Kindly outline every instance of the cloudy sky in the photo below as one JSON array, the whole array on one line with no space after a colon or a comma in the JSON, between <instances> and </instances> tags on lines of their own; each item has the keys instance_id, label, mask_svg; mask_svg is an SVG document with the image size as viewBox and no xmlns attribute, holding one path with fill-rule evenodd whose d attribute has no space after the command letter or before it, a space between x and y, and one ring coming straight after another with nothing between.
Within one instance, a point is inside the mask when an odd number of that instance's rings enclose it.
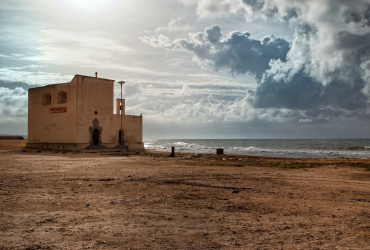
<instances>
[{"instance_id":1,"label":"cloudy sky","mask_svg":"<svg viewBox=\"0 0 370 250\"><path fill-rule=\"evenodd\" d=\"M124 90L128 114L144 114L144 139L167 138L370 138L370 0L155 0L2 0L0 6L0 134L27 134L27 89L34 87L71 81L75 74L94 76L95 71L99 72L99 77L127 81ZM119 98L119 85L116 83L115 94Z\"/></svg>"}]
</instances>

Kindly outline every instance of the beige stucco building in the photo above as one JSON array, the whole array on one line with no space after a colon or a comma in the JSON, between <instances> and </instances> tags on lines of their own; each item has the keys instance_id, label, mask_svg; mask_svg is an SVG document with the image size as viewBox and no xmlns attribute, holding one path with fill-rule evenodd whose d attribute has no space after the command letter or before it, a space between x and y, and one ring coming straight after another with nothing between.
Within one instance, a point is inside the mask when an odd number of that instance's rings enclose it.
<instances>
[{"instance_id":1,"label":"beige stucco building","mask_svg":"<svg viewBox=\"0 0 370 250\"><path fill-rule=\"evenodd\" d=\"M28 142L27 147L45 149L77 150L80 149L109 149L119 148L121 137L120 131L121 125L120 105L122 102L122 117L123 139L122 143L125 149L131 151L137 151L144 150L144 146L142 141L143 125L143 119L142 115L138 116L125 115L125 99L116 99L116 114L114 114L113 104L114 98L114 80L78 75L75 76L70 83L48 85L43 87L29 89L28 112Z\"/></svg>"}]
</instances>

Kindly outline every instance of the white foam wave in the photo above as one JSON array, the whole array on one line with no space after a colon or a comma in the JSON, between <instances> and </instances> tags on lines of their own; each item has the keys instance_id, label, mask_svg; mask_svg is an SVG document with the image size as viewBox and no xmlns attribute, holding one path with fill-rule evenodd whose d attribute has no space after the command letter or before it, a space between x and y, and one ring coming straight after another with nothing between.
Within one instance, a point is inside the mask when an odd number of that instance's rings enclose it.
<instances>
[{"instance_id":1,"label":"white foam wave","mask_svg":"<svg viewBox=\"0 0 370 250\"><path fill-rule=\"evenodd\" d=\"M349 148L339 147L341 148L329 146L321 147L315 145L313 146L311 141L309 141L304 145L298 144L294 147L286 148L284 142L281 142L282 148L273 141L272 141L271 145L263 145L262 147L249 145L235 145L234 142L231 143L223 141L190 141L152 140L154 141L147 140L144 145L147 150L170 151L171 147L175 146L175 151L179 152L200 153L215 153L217 148L223 148L226 155L227 154L240 154L251 155L285 157L302 157L315 158L338 157L361 158L370 158L370 146L362 146L363 149L353 150L353 146Z\"/></svg>"},{"instance_id":2,"label":"white foam wave","mask_svg":"<svg viewBox=\"0 0 370 250\"><path fill-rule=\"evenodd\" d=\"M173 143L173 145L178 145L179 146L184 145L188 145L188 143L180 141L178 142Z\"/></svg>"}]
</instances>

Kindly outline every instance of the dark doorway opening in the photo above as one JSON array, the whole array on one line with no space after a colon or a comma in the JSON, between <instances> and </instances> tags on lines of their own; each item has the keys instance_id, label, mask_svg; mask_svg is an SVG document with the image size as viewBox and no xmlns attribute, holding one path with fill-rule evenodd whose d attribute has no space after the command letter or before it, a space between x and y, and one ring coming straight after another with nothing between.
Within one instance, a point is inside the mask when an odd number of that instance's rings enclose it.
<instances>
[{"instance_id":1,"label":"dark doorway opening","mask_svg":"<svg viewBox=\"0 0 370 250\"><path fill-rule=\"evenodd\" d=\"M121 141L123 146L124 142L122 139L123 137L123 132L121 129L119 132L119 145L121 145Z\"/></svg>"},{"instance_id":2,"label":"dark doorway opening","mask_svg":"<svg viewBox=\"0 0 370 250\"><path fill-rule=\"evenodd\" d=\"M99 145L99 131L98 129L94 129L93 132L93 145Z\"/></svg>"}]
</instances>

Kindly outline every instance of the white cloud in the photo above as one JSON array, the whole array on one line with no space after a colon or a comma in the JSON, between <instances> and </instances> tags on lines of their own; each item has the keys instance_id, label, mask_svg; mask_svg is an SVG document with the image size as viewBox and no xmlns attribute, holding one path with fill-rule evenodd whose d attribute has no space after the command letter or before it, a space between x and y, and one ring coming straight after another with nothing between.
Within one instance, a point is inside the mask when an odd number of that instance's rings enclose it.
<instances>
[{"instance_id":1,"label":"white cloud","mask_svg":"<svg viewBox=\"0 0 370 250\"><path fill-rule=\"evenodd\" d=\"M134 51L134 50L126 46L119 44L115 41L90 34L82 34L53 30L42 30L38 41L40 54L24 58L26 59L45 63L51 63L61 65L78 65L85 64L89 65L93 64L108 65L111 63L111 59L117 56L123 56Z\"/></svg>"},{"instance_id":2,"label":"white cloud","mask_svg":"<svg viewBox=\"0 0 370 250\"><path fill-rule=\"evenodd\" d=\"M159 33L164 32L180 32L189 31L194 29L195 28L188 24L190 23L185 22L184 18L180 17L176 17L178 18L171 19L167 26L163 26L156 28L155 32Z\"/></svg>"},{"instance_id":3,"label":"white cloud","mask_svg":"<svg viewBox=\"0 0 370 250\"><path fill-rule=\"evenodd\" d=\"M123 89L124 97L127 98L125 97L135 96L143 92L143 88L141 83L127 83L123 85ZM118 94L120 94L119 92Z\"/></svg>"},{"instance_id":4,"label":"white cloud","mask_svg":"<svg viewBox=\"0 0 370 250\"><path fill-rule=\"evenodd\" d=\"M90 32L82 33L71 32L56 30L41 30L40 33L39 42L43 44L47 44L62 45L62 44L69 45L72 47L79 48L81 47L88 48L99 53L99 51L111 52L115 53L126 54L130 52L136 52L133 48L120 44L117 41L94 34Z\"/></svg>"},{"instance_id":5,"label":"white cloud","mask_svg":"<svg viewBox=\"0 0 370 250\"><path fill-rule=\"evenodd\" d=\"M22 67L0 68L0 76L1 80L9 82L23 82L32 85L46 85L55 83L70 82L74 75L63 75L59 73L55 73L39 71L29 70L32 69L37 69L39 66L29 65L31 66Z\"/></svg>"},{"instance_id":6,"label":"white cloud","mask_svg":"<svg viewBox=\"0 0 370 250\"><path fill-rule=\"evenodd\" d=\"M311 119L300 119L299 122L302 123L311 123L314 121Z\"/></svg>"},{"instance_id":7,"label":"white cloud","mask_svg":"<svg viewBox=\"0 0 370 250\"><path fill-rule=\"evenodd\" d=\"M212 95L205 96L198 93L197 94L191 93L192 90L184 85L175 95L176 99L165 99L161 101L158 100L158 95L155 95L150 98L146 97L144 102L139 101L133 106L133 100L127 100L127 108L129 113L142 112L147 122L183 122L188 123L194 122L203 123L226 122L242 122L255 121L282 122L293 121L294 118L300 115L298 111L271 109L267 110L261 109L255 109L250 105L249 96L237 98L230 101L220 99ZM191 101L187 98L192 95Z\"/></svg>"},{"instance_id":8,"label":"white cloud","mask_svg":"<svg viewBox=\"0 0 370 250\"><path fill-rule=\"evenodd\" d=\"M0 53L0 57L5 58L11 58L9 57L11 56L7 55Z\"/></svg>"},{"instance_id":9,"label":"white cloud","mask_svg":"<svg viewBox=\"0 0 370 250\"><path fill-rule=\"evenodd\" d=\"M241 10L241 2L238 0L199 0L201 1L195 0L180 0L183 4L188 5L197 5L197 13L200 17L204 18L211 17L221 17L226 15L235 14L240 10Z\"/></svg>"},{"instance_id":10,"label":"white cloud","mask_svg":"<svg viewBox=\"0 0 370 250\"><path fill-rule=\"evenodd\" d=\"M188 86L184 85L183 85L180 91L177 91L173 94L176 96L190 96L194 93L193 92Z\"/></svg>"},{"instance_id":11,"label":"white cloud","mask_svg":"<svg viewBox=\"0 0 370 250\"><path fill-rule=\"evenodd\" d=\"M13 90L11 90L7 88L0 87L0 114L2 118L7 117L26 117L28 113L28 108L27 110L28 102L28 92L21 88L16 88Z\"/></svg>"},{"instance_id":12,"label":"white cloud","mask_svg":"<svg viewBox=\"0 0 370 250\"><path fill-rule=\"evenodd\" d=\"M157 76L165 76L172 75L172 73L155 70L136 66L132 66L128 63L124 65L120 60L125 57L129 53L136 53L134 50L115 41L90 34L80 34L69 32L64 32L53 30L43 30L39 43L41 44L39 48L40 54L36 56L28 57L24 59L40 63L44 63L57 65L81 67L88 67L94 69L120 70L124 71Z\"/></svg>"}]
</instances>

